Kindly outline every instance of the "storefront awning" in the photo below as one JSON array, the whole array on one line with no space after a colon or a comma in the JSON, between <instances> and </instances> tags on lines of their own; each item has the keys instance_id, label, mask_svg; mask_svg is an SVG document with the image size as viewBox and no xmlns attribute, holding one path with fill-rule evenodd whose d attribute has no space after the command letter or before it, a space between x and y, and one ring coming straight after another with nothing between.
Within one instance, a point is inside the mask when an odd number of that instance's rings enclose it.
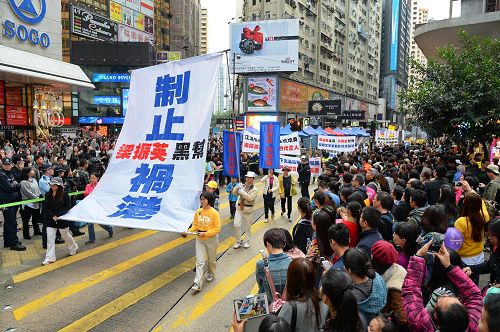
<instances>
[{"instance_id":1,"label":"storefront awning","mask_svg":"<svg viewBox=\"0 0 500 332\"><path fill-rule=\"evenodd\" d=\"M0 80L8 81L25 84L42 85L50 86L60 91L81 91L95 88L88 78L79 66L19 50L0 45Z\"/></svg>"}]
</instances>

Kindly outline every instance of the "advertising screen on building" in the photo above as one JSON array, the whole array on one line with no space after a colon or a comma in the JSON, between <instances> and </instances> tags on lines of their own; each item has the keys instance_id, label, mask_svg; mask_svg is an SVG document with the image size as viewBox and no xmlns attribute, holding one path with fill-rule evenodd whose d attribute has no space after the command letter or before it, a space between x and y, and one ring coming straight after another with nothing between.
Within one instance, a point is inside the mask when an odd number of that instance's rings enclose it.
<instances>
[{"instance_id":1,"label":"advertising screen on building","mask_svg":"<svg viewBox=\"0 0 500 332\"><path fill-rule=\"evenodd\" d=\"M308 115L317 116L321 116L332 115L339 116L341 113L341 99L335 100L314 100L308 102Z\"/></svg>"},{"instance_id":2,"label":"advertising screen on building","mask_svg":"<svg viewBox=\"0 0 500 332\"><path fill-rule=\"evenodd\" d=\"M93 99L93 103L96 105L121 105L121 100L120 96L94 96Z\"/></svg>"},{"instance_id":3,"label":"advertising screen on building","mask_svg":"<svg viewBox=\"0 0 500 332\"><path fill-rule=\"evenodd\" d=\"M129 89L123 89L121 90L122 94L122 115L125 116L127 116L126 115L128 108L129 93Z\"/></svg>"},{"instance_id":4,"label":"advertising screen on building","mask_svg":"<svg viewBox=\"0 0 500 332\"><path fill-rule=\"evenodd\" d=\"M251 114L247 114L246 117L246 127L252 127L258 130L260 130L260 122L272 122L277 121L277 116L275 115L269 115Z\"/></svg>"},{"instance_id":5,"label":"advertising screen on building","mask_svg":"<svg viewBox=\"0 0 500 332\"><path fill-rule=\"evenodd\" d=\"M328 99L329 94L327 90L285 79L280 79L280 111L290 113L308 113L308 101L324 100Z\"/></svg>"},{"instance_id":6,"label":"advertising screen on building","mask_svg":"<svg viewBox=\"0 0 500 332\"><path fill-rule=\"evenodd\" d=\"M399 19L399 14L400 16L399 10L400 0L392 0L392 7L391 28L391 32L390 55L390 70L394 72L397 68L398 49Z\"/></svg>"},{"instance_id":7,"label":"advertising screen on building","mask_svg":"<svg viewBox=\"0 0 500 332\"><path fill-rule=\"evenodd\" d=\"M24 126L28 125L28 118L27 109L26 107L12 106L6 106L6 119L7 125L18 126Z\"/></svg>"},{"instance_id":8,"label":"advertising screen on building","mask_svg":"<svg viewBox=\"0 0 500 332\"><path fill-rule=\"evenodd\" d=\"M299 23L298 19L288 19L286 20L279 20L233 23L230 26L230 42L231 52L235 55L235 73L261 72L294 72L298 70L298 47Z\"/></svg>"},{"instance_id":9,"label":"advertising screen on building","mask_svg":"<svg viewBox=\"0 0 500 332\"><path fill-rule=\"evenodd\" d=\"M276 103L277 101L277 76L257 77L253 76L247 78L247 112L277 112L277 107Z\"/></svg>"},{"instance_id":10,"label":"advertising screen on building","mask_svg":"<svg viewBox=\"0 0 500 332\"><path fill-rule=\"evenodd\" d=\"M123 24L147 34L154 34L154 4L152 0L132 0L120 1L114 0L110 2L110 18L114 21ZM137 40L129 40L132 41L139 41Z\"/></svg>"},{"instance_id":11,"label":"advertising screen on building","mask_svg":"<svg viewBox=\"0 0 500 332\"><path fill-rule=\"evenodd\" d=\"M124 117L88 117L82 116L78 118L79 124L91 124L95 125L108 124L123 124L124 120Z\"/></svg>"},{"instance_id":12,"label":"advertising screen on building","mask_svg":"<svg viewBox=\"0 0 500 332\"><path fill-rule=\"evenodd\" d=\"M71 19L70 18L71 31L72 33L94 39L105 41L118 41L118 27L116 23L106 18L78 7L71 5L70 13Z\"/></svg>"},{"instance_id":13,"label":"advertising screen on building","mask_svg":"<svg viewBox=\"0 0 500 332\"><path fill-rule=\"evenodd\" d=\"M131 76L129 73L93 73L92 78L92 82L103 83L126 83L130 82Z\"/></svg>"}]
</instances>

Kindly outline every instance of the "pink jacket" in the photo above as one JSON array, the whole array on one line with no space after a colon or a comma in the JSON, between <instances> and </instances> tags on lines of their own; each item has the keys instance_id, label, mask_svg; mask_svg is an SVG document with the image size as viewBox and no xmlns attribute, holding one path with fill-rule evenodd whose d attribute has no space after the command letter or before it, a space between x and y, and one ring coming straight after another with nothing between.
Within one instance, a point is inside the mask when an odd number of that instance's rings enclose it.
<instances>
[{"instance_id":1,"label":"pink jacket","mask_svg":"<svg viewBox=\"0 0 500 332\"><path fill-rule=\"evenodd\" d=\"M427 311L423 302L422 292L421 288L425 269L425 261L422 257L412 256L408 265L407 274L402 287L402 296L403 306L408 318L408 323L411 331L425 332L430 331L435 331L436 329L431 317ZM470 321L467 331L473 332L478 331L478 323L481 317L482 303L482 297L479 289L465 273L458 267L454 266L447 274L450 280L457 288L461 294L462 302L468 311Z\"/></svg>"}]
</instances>

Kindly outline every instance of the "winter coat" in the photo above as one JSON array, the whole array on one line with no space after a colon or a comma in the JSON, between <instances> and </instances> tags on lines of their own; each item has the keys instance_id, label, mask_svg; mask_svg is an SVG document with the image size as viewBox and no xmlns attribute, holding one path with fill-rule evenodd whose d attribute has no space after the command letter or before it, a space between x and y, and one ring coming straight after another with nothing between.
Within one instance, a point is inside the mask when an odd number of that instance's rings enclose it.
<instances>
[{"instance_id":1,"label":"winter coat","mask_svg":"<svg viewBox=\"0 0 500 332\"><path fill-rule=\"evenodd\" d=\"M407 317L403 307L401 293L402 286L407 273L407 271L401 266L397 264L392 264L382 275L382 277L386 283L388 291L387 298L387 303L382 312L388 314L393 313L396 319L397 326L403 326L407 324Z\"/></svg>"},{"instance_id":2,"label":"winter coat","mask_svg":"<svg viewBox=\"0 0 500 332\"><path fill-rule=\"evenodd\" d=\"M357 246L357 247L362 249L366 251L370 256L371 254L371 249L374 243L378 241L383 239L381 235L378 231L377 229L371 229L369 230L363 231L361 234L361 238Z\"/></svg>"},{"instance_id":3,"label":"winter coat","mask_svg":"<svg viewBox=\"0 0 500 332\"><path fill-rule=\"evenodd\" d=\"M447 178L437 178L429 182L425 183L425 190L427 194L428 198L428 204L431 205L438 203L440 192L441 187L446 184L450 184Z\"/></svg>"},{"instance_id":4,"label":"winter coat","mask_svg":"<svg viewBox=\"0 0 500 332\"><path fill-rule=\"evenodd\" d=\"M271 194L273 198L277 196L276 195L278 191L280 186L278 178L274 175L271 177L273 177L273 181L272 188L270 184L270 179L269 175L266 175L259 181L264 183L264 190L263 194L265 195L269 195L268 190L271 190Z\"/></svg>"},{"instance_id":5,"label":"winter coat","mask_svg":"<svg viewBox=\"0 0 500 332\"><path fill-rule=\"evenodd\" d=\"M470 267L472 271L477 274L485 274L490 273L490 282L493 284L500 283L500 249L496 246L491 254L489 260L485 261L479 265L471 266Z\"/></svg>"},{"instance_id":6,"label":"winter coat","mask_svg":"<svg viewBox=\"0 0 500 332\"><path fill-rule=\"evenodd\" d=\"M424 206L426 207L422 207L416 208L410 211L410 212L408 215L407 221L409 222L413 222L419 229L420 230L422 230L421 223L422 217L428 206Z\"/></svg>"},{"instance_id":7,"label":"winter coat","mask_svg":"<svg viewBox=\"0 0 500 332\"><path fill-rule=\"evenodd\" d=\"M89 161L89 165L87 170L89 174L91 174L93 173L97 174L99 178L104 174L104 169L103 165L101 161L98 157L91 157Z\"/></svg>"},{"instance_id":8,"label":"winter coat","mask_svg":"<svg viewBox=\"0 0 500 332\"><path fill-rule=\"evenodd\" d=\"M486 200L494 201L496 198L497 193L500 189L500 176L497 176L496 178L489 182L485 188L484 194L483 195L483 199Z\"/></svg>"},{"instance_id":9,"label":"winter coat","mask_svg":"<svg viewBox=\"0 0 500 332\"><path fill-rule=\"evenodd\" d=\"M0 168L0 204L15 202L21 200L20 185L14 178L14 174L10 171L10 173Z\"/></svg>"},{"instance_id":10,"label":"winter coat","mask_svg":"<svg viewBox=\"0 0 500 332\"><path fill-rule=\"evenodd\" d=\"M301 219L294 227L292 232L293 242L297 247L299 249L305 254L307 253L307 239L312 239L313 235L313 231L311 221L307 219Z\"/></svg>"},{"instance_id":11,"label":"winter coat","mask_svg":"<svg viewBox=\"0 0 500 332\"><path fill-rule=\"evenodd\" d=\"M386 306L387 302L387 288L386 284L380 275L377 272L375 276L372 283L372 291L365 300L358 302L358 307L361 315L364 319L364 322L369 323L373 317L377 315ZM356 288L356 285L352 286Z\"/></svg>"},{"instance_id":12,"label":"winter coat","mask_svg":"<svg viewBox=\"0 0 500 332\"><path fill-rule=\"evenodd\" d=\"M411 331L437 331L431 316L426 309L424 305L421 286L423 281L425 266L425 259L413 255L410 259L406 277L403 284L402 291L402 296L403 306L408 318L408 323ZM447 271L447 275L450 280L458 289L463 298L462 302L468 311L469 321L468 331L477 331L482 309L482 299L481 292L471 279L457 266L453 266Z\"/></svg>"},{"instance_id":13,"label":"winter coat","mask_svg":"<svg viewBox=\"0 0 500 332\"><path fill-rule=\"evenodd\" d=\"M70 210L71 206L71 202L70 198L66 192L64 192L62 200L55 200L52 196L50 190L45 196L45 200L43 203L42 214L43 212L43 221L45 226L48 227L63 229L68 227L68 221L60 219L59 218L57 222L53 220L54 215L55 216L59 217L65 214Z\"/></svg>"}]
</instances>

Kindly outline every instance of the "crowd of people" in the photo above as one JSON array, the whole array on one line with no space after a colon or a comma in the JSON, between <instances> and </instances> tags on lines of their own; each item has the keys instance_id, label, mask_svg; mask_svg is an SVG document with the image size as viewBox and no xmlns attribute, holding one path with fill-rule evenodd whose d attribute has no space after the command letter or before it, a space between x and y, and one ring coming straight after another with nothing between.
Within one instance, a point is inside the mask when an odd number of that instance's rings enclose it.
<instances>
[{"instance_id":1,"label":"crowd of people","mask_svg":"<svg viewBox=\"0 0 500 332\"><path fill-rule=\"evenodd\" d=\"M308 190L310 175L307 159L304 155L298 169L298 181L302 195L295 204L301 217L291 234L283 228L267 229L262 242L267 252L256 264L256 279L260 293L265 293L275 314L263 319L260 331L496 331L500 325L500 256L498 247L500 239L500 175L498 158L491 162L481 154L454 146L433 148L425 146L410 148L401 146L381 148L367 154L358 152L323 158L322 173L317 180L317 187L310 199ZM262 180L265 184L264 201L274 203L276 181L281 182L271 169ZM235 315L233 325L234 331L243 331L246 322L237 320ZM481 274L489 275L487 282L479 285ZM279 303L281 310L274 310Z\"/></svg>"},{"instance_id":2,"label":"crowd of people","mask_svg":"<svg viewBox=\"0 0 500 332\"><path fill-rule=\"evenodd\" d=\"M48 250L43 264L46 265L56 261L55 244L66 243L71 256L77 253L78 246L72 237L86 234L80 230L82 224L58 219L80 200L91 193L104 173L113 152L115 142L114 138L80 138L57 137L52 139L28 140L22 138L5 142L0 150L0 157L2 165L0 172L0 204L5 204L26 201L24 204L9 206L2 209L3 217L3 233L4 247L17 251L23 251L27 249L18 238L17 214L22 218L22 235L25 240L30 240L34 236L41 236L43 248ZM95 243L95 235L93 225L89 224L88 229L89 239L86 244ZM114 236L111 226L103 226L108 232L110 237ZM78 195L68 195L79 191ZM44 198L41 202L35 199Z\"/></svg>"}]
</instances>

